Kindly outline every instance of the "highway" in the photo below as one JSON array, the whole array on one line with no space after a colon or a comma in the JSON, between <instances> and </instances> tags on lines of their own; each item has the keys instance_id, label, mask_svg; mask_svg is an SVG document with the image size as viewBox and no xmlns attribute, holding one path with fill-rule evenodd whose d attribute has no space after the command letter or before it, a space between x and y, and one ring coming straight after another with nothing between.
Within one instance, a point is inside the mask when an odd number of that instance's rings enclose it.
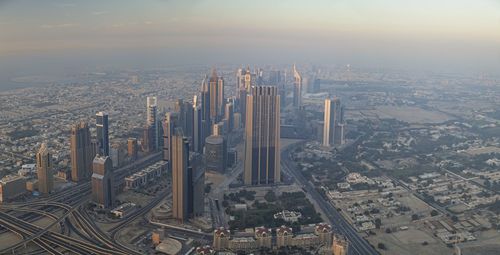
<instances>
[{"instance_id":1,"label":"highway","mask_svg":"<svg viewBox=\"0 0 500 255\"><path fill-rule=\"evenodd\" d=\"M290 145L281 151L281 164L282 170L287 172L295 178L296 182L303 186L306 191L311 195L321 209L326 215L335 231L339 232L349 240L350 244L349 254L370 255L375 255L379 254L377 250L371 246L368 242L359 235L356 231L342 216L330 202L325 200L312 184L308 181L296 167L290 156L290 150L293 145Z\"/></svg>"},{"instance_id":2,"label":"highway","mask_svg":"<svg viewBox=\"0 0 500 255\"><path fill-rule=\"evenodd\" d=\"M80 206L88 201L91 190L91 182L87 181L57 192L48 197L35 199L28 201L4 204L0 205L0 226L5 230L13 232L20 236L23 240L1 251L0 254L15 253L17 249L25 247L28 243L32 242L42 248L41 252L51 254L64 254L68 252L72 254L141 254L116 242L100 230L84 211L80 211ZM115 170L115 180L118 187L123 184L124 177L161 159L161 151L144 157L131 164ZM160 194L149 204L136 212L116 227L114 233L138 216L149 210L165 198L167 194ZM69 229L77 230L79 235L85 236L90 242L77 239L50 231L56 224L67 225ZM50 217L53 221L49 226L42 228L30 223L43 217ZM59 210L64 210L63 215L59 217L54 214ZM73 222L77 225L77 229L73 226ZM23 214L15 215L17 211Z\"/></svg>"}]
</instances>

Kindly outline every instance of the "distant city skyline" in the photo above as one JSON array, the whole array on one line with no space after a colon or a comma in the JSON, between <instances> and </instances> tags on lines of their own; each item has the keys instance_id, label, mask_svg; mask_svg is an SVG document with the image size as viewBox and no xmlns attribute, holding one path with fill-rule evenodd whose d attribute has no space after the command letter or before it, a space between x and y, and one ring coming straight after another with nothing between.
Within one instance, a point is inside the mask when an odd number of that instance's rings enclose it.
<instances>
[{"instance_id":1,"label":"distant city skyline","mask_svg":"<svg viewBox=\"0 0 500 255\"><path fill-rule=\"evenodd\" d=\"M0 1L0 57L0 68L6 73L34 73L55 72L61 68L78 70L99 67L150 67L176 64L225 63L256 62L281 63L294 61L324 64L349 64L366 67L410 69L443 72L472 72L499 74L500 66L500 2L491 0L471 1L400 1L392 0L370 1L300 1L272 2L257 0L251 4L241 1L204 1L200 0L180 1L86 1L55 0L51 1Z\"/></svg>"}]
</instances>

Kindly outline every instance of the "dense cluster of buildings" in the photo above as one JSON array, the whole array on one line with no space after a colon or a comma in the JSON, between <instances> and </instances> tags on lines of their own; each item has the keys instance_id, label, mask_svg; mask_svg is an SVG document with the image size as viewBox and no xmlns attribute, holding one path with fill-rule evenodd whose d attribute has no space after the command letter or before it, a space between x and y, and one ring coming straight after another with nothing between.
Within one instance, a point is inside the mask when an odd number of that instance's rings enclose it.
<instances>
[{"instance_id":1,"label":"dense cluster of buildings","mask_svg":"<svg viewBox=\"0 0 500 255\"><path fill-rule=\"evenodd\" d=\"M313 226L304 226L300 233L294 233L292 228L284 226L279 227L274 230L263 227L257 227L252 231L238 232L233 234L228 230L222 227L214 230L213 249L217 251L242 251L249 252L263 248L274 249L278 249L282 247L305 247L305 248L322 246L327 247L332 247L333 254L338 255L347 255L349 245L346 239L333 233L331 226L325 223L320 223Z\"/></svg>"}]
</instances>

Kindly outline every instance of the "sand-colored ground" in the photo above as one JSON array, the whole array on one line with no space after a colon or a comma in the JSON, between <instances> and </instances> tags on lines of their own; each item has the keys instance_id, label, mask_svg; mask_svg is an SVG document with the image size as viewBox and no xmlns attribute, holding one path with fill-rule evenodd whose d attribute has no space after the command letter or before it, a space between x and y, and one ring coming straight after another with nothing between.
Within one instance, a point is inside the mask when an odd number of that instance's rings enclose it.
<instances>
[{"instance_id":1,"label":"sand-colored ground","mask_svg":"<svg viewBox=\"0 0 500 255\"><path fill-rule=\"evenodd\" d=\"M376 247L378 243L383 243L388 248L385 250L378 250L384 255L420 255L424 254L429 255L449 255L453 254L453 250L447 247L442 243L434 238L430 233L411 227L405 231L400 231L388 234L381 230L374 231L376 235L366 238ZM422 245L423 242L427 242L427 245Z\"/></svg>"}]
</instances>

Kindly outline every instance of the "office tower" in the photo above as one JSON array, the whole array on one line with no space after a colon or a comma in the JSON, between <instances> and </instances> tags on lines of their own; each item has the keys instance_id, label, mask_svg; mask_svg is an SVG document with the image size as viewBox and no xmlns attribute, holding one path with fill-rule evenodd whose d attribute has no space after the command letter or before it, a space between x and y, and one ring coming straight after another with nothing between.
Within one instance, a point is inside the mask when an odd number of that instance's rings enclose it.
<instances>
[{"instance_id":1,"label":"office tower","mask_svg":"<svg viewBox=\"0 0 500 255\"><path fill-rule=\"evenodd\" d=\"M213 123L220 121L224 111L224 82L223 78L218 76L215 69L212 69L212 73L209 82L210 107L210 117Z\"/></svg>"},{"instance_id":2,"label":"office tower","mask_svg":"<svg viewBox=\"0 0 500 255\"><path fill-rule=\"evenodd\" d=\"M234 113L233 108L234 110L233 103L231 102L227 102L225 106L225 115L224 119L226 123L226 125L228 132L231 132L233 130L234 126Z\"/></svg>"},{"instance_id":3,"label":"office tower","mask_svg":"<svg viewBox=\"0 0 500 255\"><path fill-rule=\"evenodd\" d=\"M203 147L202 144L204 143L201 141L202 135L202 115L201 108L197 103L197 96L195 96L193 102L193 135L192 139L193 143L193 151L197 152L201 152Z\"/></svg>"},{"instance_id":4,"label":"office tower","mask_svg":"<svg viewBox=\"0 0 500 255\"><path fill-rule=\"evenodd\" d=\"M345 129L346 125L344 117L344 106L340 103L340 99L339 101L337 109L338 120L336 124L334 136L334 141L336 145L341 145L345 143Z\"/></svg>"},{"instance_id":5,"label":"office tower","mask_svg":"<svg viewBox=\"0 0 500 255\"><path fill-rule=\"evenodd\" d=\"M147 115L146 126L148 130L148 136L149 136L147 140L148 142L147 147L149 150L147 151L157 151L159 146L158 128L157 113L157 98L155 97L147 97Z\"/></svg>"},{"instance_id":6,"label":"office tower","mask_svg":"<svg viewBox=\"0 0 500 255\"><path fill-rule=\"evenodd\" d=\"M347 255L348 253L349 247L349 243L347 239L343 236L338 235L334 235L333 239L332 250L333 255Z\"/></svg>"},{"instance_id":7,"label":"office tower","mask_svg":"<svg viewBox=\"0 0 500 255\"><path fill-rule=\"evenodd\" d=\"M135 138L128 138L127 143L127 151L128 155L132 160L136 160L138 157L138 150L137 139Z\"/></svg>"},{"instance_id":8,"label":"office tower","mask_svg":"<svg viewBox=\"0 0 500 255\"><path fill-rule=\"evenodd\" d=\"M45 194L49 194L53 189L53 185L52 162L52 158L45 143L43 143L40 148L36 156L37 171L38 181L38 189L40 193Z\"/></svg>"},{"instance_id":9,"label":"office tower","mask_svg":"<svg viewBox=\"0 0 500 255\"><path fill-rule=\"evenodd\" d=\"M334 144L344 144L344 119L343 114L344 111L339 98L335 98L333 99L325 99L324 119L323 140L323 146L330 146Z\"/></svg>"},{"instance_id":10,"label":"office tower","mask_svg":"<svg viewBox=\"0 0 500 255\"><path fill-rule=\"evenodd\" d=\"M72 126L71 132L70 145L71 169L71 173L72 181L79 182L84 180L88 180L91 174L92 170L92 162L95 155L92 151L91 144L90 133L89 129L88 124L84 122L81 122Z\"/></svg>"},{"instance_id":11,"label":"office tower","mask_svg":"<svg viewBox=\"0 0 500 255\"><path fill-rule=\"evenodd\" d=\"M238 110L241 115L242 116L246 116L246 102L247 92L245 88L243 87L241 88L240 88L238 96L239 96L239 108ZM244 123L244 117L242 120L242 123Z\"/></svg>"},{"instance_id":12,"label":"office tower","mask_svg":"<svg viewBox=\"0 0 500 255\"><path fill-rule=\"evenodd\" d=\"M293 106L297 108L300 108L302 103L302 78L298 71L296 69L295 63L293 66L294 77L294 81L293 100Z\"/></svg>"},{"instance_id":13,"label":"office tower","mask_svg":"<svg viewBox=\"0 0 500 255\"><path fill-rule=\"evenodd\" d=\"M245 72L244 79L244 86L247 93L250 92L252 86L256 84L253 83L256 82L252 80L252 75L249 67L248 66Z\"/></svg>"},{"instance_id":14,"label":"office tower","mask_svg":"<svg viewBox=\"0 0 500 255\"><path fill-rule=\"evenodd\" d=\"M217 135L213 135L206 138L204 155L205 153L205 160L206 170L210 171L214 171L222 173L225 173L227 164L227 142L223 136Z\"/></svg>"},{"instance_id":15,"label":"office tower","mask_svg":"<svg viewBox=\"0 0 500 255\"><path fill-rule=\"evenodd\" d=\"M279 151L280 137L280 98L276 87L267 86L252 87L251 93L247 97L246 127L245 132L246 137L245 144L245 158L244 183L248 185L271 184L280 182L280 155Z\"/></svg>"},{"instance_id":16,"label":"office tower","mask_svg":"<svg viewBox=\"0 0 500 255\"><path fill-rule=\"evenodd\" d=\"M206 75L202 83L201 92L201 124L202 128L201 132L202 136L200 140L202 144L201 145L202 149L203 148L205 139L211 134L211 126L212 124L210 118L210 107L211 103L209 87L207 82L208 78Z\"/></svg>"},{"instance_id":17,"label":"office tower","mask_svg":"<svg viewBox=\"0 0 500 255\"><path fill-rule=\"evenodd\" d=\"M175 134L172 138L172 157L171 161L172 173L172 210L173 218L177 219L181 221L187 220L189 216L189 205L188 196L189 180L188 176L189 158L189 148L188 141L183 137Z\"/></svg>"},{"instance_id":18,"label":"office tower","mask_svg":"<svg viewBox=\"0 0 500 255\"><path fill-rule=\"evenodd\" d=\"M93 161L92 187L92 200L97 204L104 208L110 208L113 206L115 198L114 183L114 178L112 168L112 164L111 159L107 156L103 156L97 155Z\"/></svg>"},{"instance_id":19,"label":"office tower","mask_svg":"<svg viewBox=\"0 0 500 255\"><path fill-rule=\"evenodd\" d=\"M204 192L205 186L205 173L204 168L199 166L197 167L193 166L188 167L188 214L190 218L198 216L202 216L204 212L204 198L205 190ZM202 155L198 154L193 157L199 157ZM194 160L193 158L189 161Z\"/></svg>"},{"instance_id":20,"label":"office tower","mask_svg":"<svg viewBox=\"0 0 500 255\"><path fill-rule=\"evenodd\" d=\"M165 119L163 125L163 141L164 139L163 148L163 160L166 161L170 161L172 156L172 137L174 133L175 127L175 119L174 121L175 116L172 112L167 112L165 116Z\"/></svg>"},{"instance_id":21,"label":"office tower","mask_svg":"<svg viewBox=\"0 0 500 255\"><path fill-rule=\"evenodd\" d=\"M97 137L99 144L99 149L98 154L103 155L109 156L109 129L108 114L104 112L101 111L96 114L96 125Z\"/></svg>"}]
</instances>

